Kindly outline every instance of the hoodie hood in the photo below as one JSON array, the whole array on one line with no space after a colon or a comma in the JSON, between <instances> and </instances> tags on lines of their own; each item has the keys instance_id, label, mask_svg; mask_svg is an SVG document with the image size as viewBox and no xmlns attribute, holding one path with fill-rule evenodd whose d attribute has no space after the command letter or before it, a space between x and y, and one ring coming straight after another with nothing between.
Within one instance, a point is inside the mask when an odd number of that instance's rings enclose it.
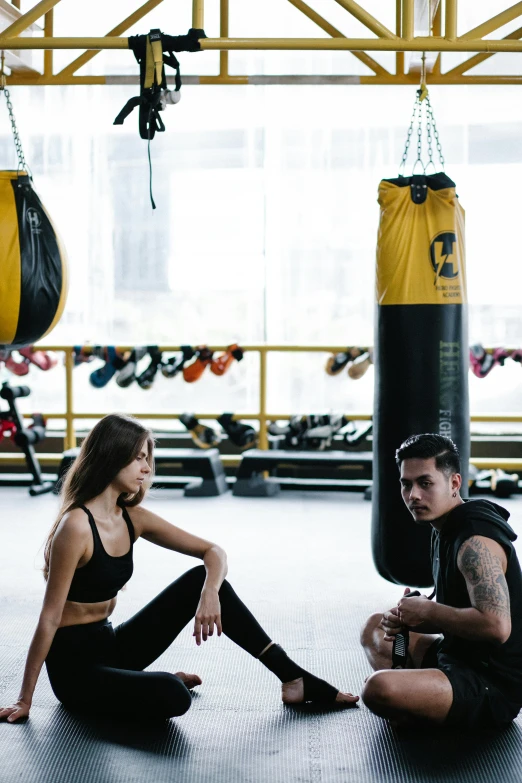
<instances>
[{"instance_id":1,"label":"hoodie hood","mask_svg":"<svg viewBox=\"0 0 522 783\"><path fill-rule=\"evenodd\" d=\"M511 541L515 541L517 536L507 521L510 517L510 513L506 509L495 503L488 500L465 500L463 504L458 506L450 512L446 521L441 530L442 535L458 530L465 517L467 521L472 513L472 518L478 522L486 522L495 526Z\"/></svg>"}]
</instances>

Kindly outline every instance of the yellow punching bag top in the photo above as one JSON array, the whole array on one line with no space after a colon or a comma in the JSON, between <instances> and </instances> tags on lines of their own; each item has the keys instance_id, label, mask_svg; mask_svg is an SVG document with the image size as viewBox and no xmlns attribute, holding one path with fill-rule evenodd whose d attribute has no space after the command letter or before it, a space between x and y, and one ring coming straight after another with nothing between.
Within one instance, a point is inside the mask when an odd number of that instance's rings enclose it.
<instances>
[{"instance_id":1,"label":"yellow punching bag top","mask_svg":"<svg viewBox=\"0 0 522 783\"><path fill-rule=\"evenodd\" d=\"M381 210L377 248L376 291L378 305L436 304L462 304L467 301L464 235L464 211L459 202L455 189L455 183L442 172L430 176L400 177L396 179L382 180L379 186L378 200ZM422 193L421 197L414 200L414 193Z\"/></svg>"}]
</instances>

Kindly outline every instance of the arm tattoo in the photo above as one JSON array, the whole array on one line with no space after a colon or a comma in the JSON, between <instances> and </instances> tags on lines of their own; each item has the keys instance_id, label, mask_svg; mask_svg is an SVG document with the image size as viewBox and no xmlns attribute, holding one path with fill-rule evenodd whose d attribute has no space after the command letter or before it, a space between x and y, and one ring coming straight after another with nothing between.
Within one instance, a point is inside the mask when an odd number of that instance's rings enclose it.
<instances>
[{"instance_id":1,"label":"arm tattoo","mask_svg":"<svg viewBox=\"0 0 522 783\"><path fill-rule=\"evenodd\" d=\"M459 552L458 559L458 565L466 581L471 602L473 607L482 612L487 612L503 618L510 617L510 600L509 591L503 570L500 558L493 554L487 546L477 536L473 536L464 543Z\"/></svg>"}]
</instances>

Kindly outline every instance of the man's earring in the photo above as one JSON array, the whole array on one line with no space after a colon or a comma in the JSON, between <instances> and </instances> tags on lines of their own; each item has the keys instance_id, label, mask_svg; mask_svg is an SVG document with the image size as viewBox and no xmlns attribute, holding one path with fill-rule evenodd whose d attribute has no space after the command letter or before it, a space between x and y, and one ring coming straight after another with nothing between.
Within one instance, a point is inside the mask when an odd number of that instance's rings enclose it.
<instances>
[{"instance_id":1,"label":"man's earring","mask_svg":"<svg viewBox=\"0 0 522 783\"><path fill-rule=\"evenodd\" d=\"M454 498L458 497L457 496L457 492L454 492L453 495Z\"/></svg>"}]
</instances>

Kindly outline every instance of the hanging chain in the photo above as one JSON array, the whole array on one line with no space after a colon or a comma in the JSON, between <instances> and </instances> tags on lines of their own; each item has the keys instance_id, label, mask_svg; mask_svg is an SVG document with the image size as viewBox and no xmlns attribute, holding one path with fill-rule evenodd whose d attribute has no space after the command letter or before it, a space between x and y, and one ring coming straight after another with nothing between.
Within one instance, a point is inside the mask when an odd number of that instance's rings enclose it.
<instances>
[{"instance_id":1,"label":"hanging chain","mask_svg":"<svg viewBox=\"0 0 522 783\"><path fill-rule=\"evenodd\" d=\"M17 127L13 107L10 97L10 93L6 85L6 77L4 69L5 63L5 52L1 51L0 68L0 90L4 93L12 131L18 162L18 172L26 170L31 178L31 176L26 163L20 136Z\"/></svg>"},{"instance_id":2,"label":"hanging chain","mask_svg":"<svg viewBox=\"0 0 522 783\"><path fill-rule=\"evenodd\" d=\"M428 121L430 122L433 129L433 133L435 138L436 146L439 159L442 170L445 171L445 162L438 132L432 108L430 102L428 95L426 98L427 109L427 113Z\"/></svg>"},{"instance_id":3,"label":"hanging chain","mask_svg":"<svg viewBox=\"0 0 522 783\"><path fill-rule=\"evenodd\" d=\"M408 129L405 146L399 169L399 177L406 165L414 129L415 122L417 122L417 156L415 160L412 173L414 173L416 166L420 164L424 173L431 164L436 171L435 164L433 158L434 153L433 146L433 139L434 139L442 171L445 171L445 161L442 153L442 149L432 107L430 102L429 95L426 88L424 94L421 87L417 92L412 115ZM423 103L426 107L425 121L426 125L427 149L428 162L425 167L423 162L422 155L423 117Z\"/></svg>"},{"instance_id":4,"label":"hanging chain","mask_svg":"<svg viewBox=\"0 0 522 783\"><path fill-rule=\"evenodd\" d=\"M414 164L413 174L416 166L419 162L424 171L425 168L423 164L422 157L422 117L423 113L422 106L419 93L417 93L418 113L417 143L417 158Z\"/></svg>"},{"instance_id":5,"label":"hanging chain","mask_svg":"<svg viewBox=\"0 0 522 783\"><path fill-rule=\"evenodd\" d=\"M7 108L8 110L11 127L18 160L18 171L26 171L27 167L21 141L16 124L16 121L14 116L13 107L10 98L10 93L6 86L3 90L5 95Z\"/></svg>"},{"instance_id":6,"label":"hanging chain","mask_svg":"<svg viewBox=\"0 0 522 783\"><path fill-rule=\"evenodd\" d=\"M426 166L426 170L431 164L435 170L435 165L433 159L432 134L431 116L429 110L427 110L426 115L426 124L427 140L428 162ZM426 100L430 100L427 97Z\"/></svg>"},{"instance_id":7,"label":"hanging chain","mask_svg":"<svg viewBox=\"0 0 522 783\"><path fill-rule=\"evenodd\" d=\"M404 151L399 169L399 173L403 167L404 169L406 164L410 146L413 129L416 117L418 101L416 100L414 104L413 111L410 123L407 134Z\"/></svg>"}]
</instances>

